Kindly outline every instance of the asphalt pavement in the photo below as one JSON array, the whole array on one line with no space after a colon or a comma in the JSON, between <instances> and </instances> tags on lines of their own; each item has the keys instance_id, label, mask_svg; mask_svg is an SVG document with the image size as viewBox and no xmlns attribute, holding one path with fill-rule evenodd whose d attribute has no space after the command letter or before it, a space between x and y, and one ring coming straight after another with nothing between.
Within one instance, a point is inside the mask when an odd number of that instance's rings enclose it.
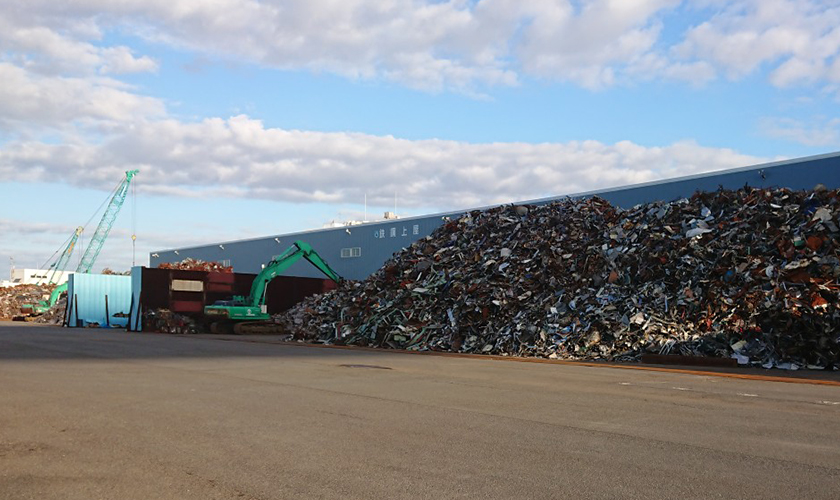
<instances>
[{"instance_id":1,"label":"asphalt pavement","mask_svg":"<svg viewBox=\"0 0 840 500\"><path fill-rule=\"evenodd\" d=\"M840 386L731 379L716 376L559 364L539 364L278 345L247 340L70 329L4 323L0 325L0 498L78 499L491 498L641 498L840 499Z\"/></svg>"}]
</instances>

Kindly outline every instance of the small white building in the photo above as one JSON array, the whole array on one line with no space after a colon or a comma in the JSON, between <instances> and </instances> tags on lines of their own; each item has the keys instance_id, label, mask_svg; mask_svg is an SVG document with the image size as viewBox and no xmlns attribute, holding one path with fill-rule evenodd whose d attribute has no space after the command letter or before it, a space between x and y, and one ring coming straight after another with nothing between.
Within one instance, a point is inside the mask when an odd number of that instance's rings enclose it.
<instances>
[{"instance_id":1,"label":"small white building","mask_svg":"<svg viewBox=\"0 0 840 500\"><path fill-rule=\"evenodd\" d=\"M0 287L5 287L32 284L45 284L50 281L51 275L53 274L51 270L35 269L28 269L24 268L20 269L13 268L11 271L10 279L0 282ZM61 284L67 281L69 275L73 274L73 271L66 271L62 272L56 272L52 279L53 283L57 284Z\"/></svg>"}]
</instances>

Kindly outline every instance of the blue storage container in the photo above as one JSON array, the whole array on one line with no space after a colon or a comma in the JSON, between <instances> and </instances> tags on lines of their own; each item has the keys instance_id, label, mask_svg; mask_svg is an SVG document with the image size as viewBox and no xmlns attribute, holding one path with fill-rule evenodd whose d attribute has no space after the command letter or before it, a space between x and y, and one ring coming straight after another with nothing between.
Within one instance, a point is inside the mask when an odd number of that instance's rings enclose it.
<instances>
[{"instance_id":1,"label":"blue storage container","mask_svg":"<svg viewBox=\"0 0 840 500\"><path fill-rule=\"evenodd\" d=\"M127 276L88 274L73 274L68 281L68 303L65 315L65 322L68 327L87 327L95 324L101 327L126 327L131 305L131 277Z\"/></svg>"}]
</instances>

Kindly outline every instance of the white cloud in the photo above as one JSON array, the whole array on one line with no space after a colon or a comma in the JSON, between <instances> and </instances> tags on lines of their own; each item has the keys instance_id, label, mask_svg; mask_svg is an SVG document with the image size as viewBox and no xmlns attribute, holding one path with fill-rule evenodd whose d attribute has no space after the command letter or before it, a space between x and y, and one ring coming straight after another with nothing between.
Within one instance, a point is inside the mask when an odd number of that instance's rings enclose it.
<instances>
[{"instance_id":1,"label":"white cloud","mask_svg":"<svg viewBox=\"0 0 840 500\"><path fill-rule=\"evenodd\" d=\"M71 233L70 229L58 224L38 222L24 222L17 220L8 219L4 218L0 218L0 233L8 237L22 235L41 235L45 233L60 233L66 230L68 238Z\"/></svg>"},{"instance_id":2,"label":"white cloud","mask_svg":"<svg viewBox=\"0 0 840 500\"><path fill-rule=\"evenodd\" d=\"M530 12L534 19L522 31L522 43L517 50L524 72L552 79L569 80L590 88L597 88L614 84L617 72L650 54L659 36L661 25L655 15L663 10L676 6L680 2L667 0L640 0L619 2L606 0L598 0L584 4L577 13L572 4L565 3L547 8L541 4Z\"/></svg>"},{"instance_id":3,"label":"white cloud","mask_svg":"<svg viewBox=\"0 0 840 500\"><path fill-rule=\"evenodd\" d=\"M835 0L739 0L722 3L714 16L687 31L684 41L672 49L675 56L684 60L705 61L723 71L729 78L738 79L763 67L769 68L771 84L782 87L819 82L836 82L840 80L830 67L840 54L840 3Z\"/></svg>"},{"instance_id":4,"label":"white cloud","mask_svg":"<svg viewBox=\"0 0 840 500\"><path fill-rule=\"evenodd\" d=\"M191 0L126 0L119 2L92 0L60 3L44 0L30 0L7 16L5 36L0 35L0 48L46 58L52 67L72 68L75 63L102 72L154 71L158 63L144 56L137 57L126 47L103 48L90 43L113 29L207 55L233 58L276 68L333 72L354 79L384 78L414 88L434 91L447 90L475 93L485 86L516 85L520 74L571 82L595 89L613 84L634 61L651 53L662 26L658 15L679 4L679 0L595 0L581 4L572 0L525 2L502 0L428 2L413 0L372 2L365 0L293 0L289 1L225 0L204 3ZM28 56L28 64L37 64L39 58Z\"/></svg>"},{"instance_id":5,"label":"white cloud","mask_svg":"<svg viewBox=\"0 0 840 500\"><path fill-rule=\"evenodd\" d=\"M229 239L253 236L240 229L234 228L216 229L200 236L181 232L141 231L136 242L136 248L132 248L131 231L123 227L113 227L94 266L93 272L99 272L106 267L121 271L127 270L131 265L131 254L136 255L136 265L148 265L148 254L156 249L184 246L196 246ZM76 226L23 220L0 218L0 233L3 237L0 241L0 266L10 263L9 257L14 259L15 266L19 268L37 268L50 261L51 256L65 247ZM67 266L66 270L74 270L80 259L91 233L95 230L99 218L94 218L81 237ZM126 226L127 213L118 218L117 225Z\"/></svg>"},{"instance_id":6,"label":"white cloud","mask_svg":"<svg viewBox=\"0 0 840 500\"><path fill-rule=\"evenodd\" d=\"M124 46L100 48L101 60L100 72L104 74L119 74L143 72L153 72L157 70L158 66L157 62L147 56L135 57L130 49Z\"/></svg>"},{"instance_id":7,"label":"white cloud","mask_svg":"<svg viewBox=\"0 0 840 500\"><path fill-rule=\"evenodd\" d=\"M140 168L139 190L166 196L253 198L308 203L359 204L367 192L371 205L390 205L394 191L400 192L400 207L458 208L588 190L750 164L765 160L726 149L704 147L690 141L650 148L629 142L505 143L475 144L443 140L411 140L355 133L327 133L269 128L245 115L188 122L173 119L162 99L145 96L119 79L122 74L158 71L158 62L122 43L110 43L110 34L129 40L134 36L193 52L200 57L231 59L275 68L330 72L354 79L382 79L428 91L453 90L479 96L487 87L517 85L522 76L569 82L595 89L632 81L666 78L704 84L722 71L736 79L767 65L773 84L840 83L836 1L772 0L778 11L757 2L711 2L717 13L685 32L684 43L670 48L662 38L669 14L682 3L677 0L535 0L429 1L239 0L77 0L72 2L0 0L0 135L0 181L56 181L107 190L128 168ZM816 145L836 139L836 122L821 128L781 122L767 133ZM41 228L43 234L64 235L64 231ZM0 221L0 230L11 231L8 221Z\"/></svg>"},{"instance_id":8,"label":"white cloud","mask_svg":"<svg viewBox=\"0 0 840 500\"><path fill-rule=\"evenodd\" d=\"M683 49L685 59L675 63L656 48L662 26L661 14L680 3L674 0L593 1L589 2L489 0L428 3L408 0L327 2L230 0L196 2L185 0L81 0L67 4L32 0L20 8L2 10L0 77L0 130L14 131L0 152L0 180L53 180L107 187L127 168L141 168L146 191L173 196L255 197L290 201L343 203L360 200L365 192L400 193L408 206L447 206L457 199L464 206L604 187L751 163L761 159L687 142L651 149L625 142L610 145L592 141L548 144L507 143L472 144L440 140L413 141L354 133L324 133L267 128L245 115L186 123L169 117L163 100L141 95L107 73L155 70L155 62L124 47L97 44L109 30L119 30L202 52L242 57L267 65L334 71L356 78L385 77L423 88L471 90L476 83L514 85L519 72L572 81L594 88L609 85L622 78L652 78L659 74L702 82L714 77L714 65L729 64L712 49L707 61L690 59L704 47L697 41L738 29L748 16L759 18L759 26L773 26L771 10L728 7L695 31ZM778 72L795 80L806 71L792 63ZM44 130L60 130L60 140L44 140Z\"/></svg>"},{"instance_id":9,"label":"white cloud","mask_svg":"<svg viewBox=\"0 0 840 500\"><path fill-rule=\"evenodd\" d=\"M86 78L38 75L11 64L0 62L0 112L0 130L22 130L45 126L60 128L75 122L94 121L127 121L142 117L163 116L166 108L160 100L135 94L126 90L124 84L108 78Z\"/></svg>"},{"instance_id":10,"label":"white cloud","mask_svg":"<svg viewBox=\"0 0 840 500\"><path fill-rule=\"evenodd\" d=\"M86 40L97 40L102 36L99 27L91 20L72 17L47 25L41 24L40 16L20 16L21 10L9 9L0 14L0 52L5 59L14 61L30 70L51 75L61 74L82 75L94 73L107 74L118 74L155 71L159 68L157 62L147 56L136 57L130 48L124 46L102 47L95 45Z\"/></svg>"},{"instance_id":11,"label":"white cloud","mask_svg":"<svg viewBox=\"0 0 840 500\"><path fill-rule=\"evenodd\" d=\"M761 132L766 136L783 139L809 146L820 147L840 147L840 118L833 118L829 119L816 117L811 119L809 125L798 120L787 118L765 118L760 123Z\"/></svg>"},{"instance_id":12,"label":"white cloud","mask_svg":"<svg viewBox=\"0 0 840 500\"><path fill-rule=\"evenodd\" d=\"M525 76L572 83L594 89L632 81L665 78L703 84L721 73L735 80L766 67L771 83L778 86L840 82L837 59L840 52L840 4L835 0L737 0L688 3L680 0L543 0L524 2L515 0L447 1L393 0L374 2L363 0L287 0L283 1L225 0L202 2L191 0L80 0L73 2L30 0L2 10L0 17L0 48L7 58L34 71L111 74L157 70L159 63L124 46L103 46L105 35L113 32L137 36L207 56L233 59L275 68L331 72L353 79L383 79L426 91L454 90L479 95L485 87L515 85ZM665 40L662 34L668 22L684 23L687 15L693 15L690 25Z\"/></svg>"},{"instance_id":13,"label":"white cloud","mask_svg":"<svg viewBox=\"0 0 840 500\"><path fill-rule=\"evenodd\" d=\"M138 189L155 194L187 196L255 198L294 202L359 203L368 192L370 204L386 204L395 191L400 193L400 205L454 208L574 192L757 163L764 159L736 153L732 150L702 147L692 142L680 142L662 147L649 148L625 141L610 145L595 141L532 144L526 143L499 143L475 144L443 140L410 140L356 133L328 133L267 128L259 121L240 114L227 120L208 119L192 124L174 120L142 121L101 143L48 144L32 141L14 141L0 150L0 181L25 181L56 180L72 184L106 188L126 169L139 167Z\"/></svg>"}]
</instances>

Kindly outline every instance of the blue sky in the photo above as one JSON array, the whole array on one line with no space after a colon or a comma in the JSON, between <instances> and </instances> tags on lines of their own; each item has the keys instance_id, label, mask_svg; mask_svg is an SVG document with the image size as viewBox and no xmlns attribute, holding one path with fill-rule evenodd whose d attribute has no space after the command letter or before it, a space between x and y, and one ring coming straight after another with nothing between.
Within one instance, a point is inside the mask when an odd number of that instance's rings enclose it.
<instances>
[{"instance_id":1,"label":"blue sky","mask_svg":"<svg viewBox=\"0 0 840 500\"><path fill-rule=\"evenodd\" d=\"M511 0L428 2L404 0L364 2L226 0L211 3L188 0L110 2L83 0L66 5L34 0L19 8L0 8L0 90L0 261L27 268L42 263L104 200L124 170L137 168L137 201L126 205L96 267L129 268L132 259L130 233L137 232L137 263L144 264L152 250L316 228L329 221L363 218L363 196L368 195L370 218L392 209L395 191L400 215L412 215L607 187L840 150L840 2L808 0L678 2L673 0L516 2Z\"/></svg>"}]
</instances>

